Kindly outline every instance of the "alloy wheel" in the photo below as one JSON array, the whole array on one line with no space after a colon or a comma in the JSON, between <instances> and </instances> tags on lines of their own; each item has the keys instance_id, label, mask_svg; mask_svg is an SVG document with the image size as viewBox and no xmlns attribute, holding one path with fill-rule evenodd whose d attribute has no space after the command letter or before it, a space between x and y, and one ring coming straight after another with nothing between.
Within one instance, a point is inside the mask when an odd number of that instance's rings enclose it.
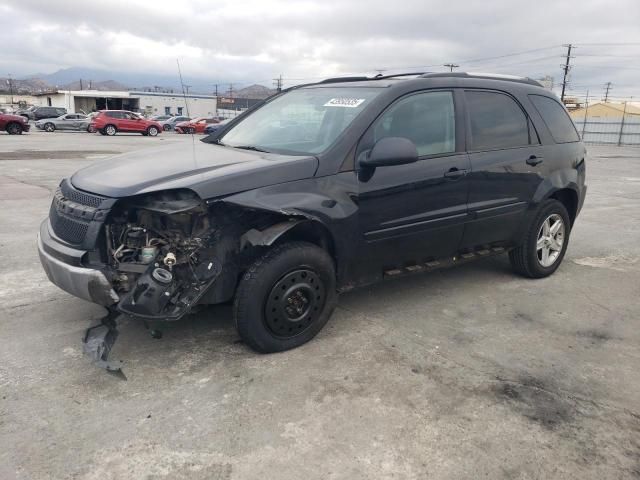
<instances>
[{"instance_id":1,"label":"alloy wheel","mask_svg":"<svg viewBox=\"0 0 640 480\"><path fill-rule=\"evenodd\" d=\"M561 216L555 213L548 216L543 222L538 232L536 245L537 259L541 266L547 268L552 266L557 260L561 254L565 239L565 227L564 222Z\"/></svg>"}]
</instances>

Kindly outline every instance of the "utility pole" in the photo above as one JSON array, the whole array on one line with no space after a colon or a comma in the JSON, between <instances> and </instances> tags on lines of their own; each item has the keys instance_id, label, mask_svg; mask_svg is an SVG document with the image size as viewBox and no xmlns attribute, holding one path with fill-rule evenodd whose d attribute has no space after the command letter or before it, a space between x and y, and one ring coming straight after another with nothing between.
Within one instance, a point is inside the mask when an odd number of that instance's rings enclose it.
<instances>
[{"instance_id":1,"label":"utility pole","mask_svg":"<svg viewBox=\"0 0 640 480\"><path fill-rule=\"evenodd\" d=\"M233 98L233 83L229 83L228 96L231 98Z\"/></svg>"},{"instance_id":2,"label":"utility pole","mask_svg":"<svg viewBox=\"0 0 640 480\"><path fill-rule=\"evenodd\" d=\"M282 74L280 74L280 75L278 78L274 79L274 85L276 88L277 92L281 92L282 90L283 82L282 78Z\"/></svg>"},{"instance_id":3,"label":"utility pole","mask_svg":"<svg viewBox=\"0 0 640 480\"><path fill-rule=\"evenodd\" d=\"M83 85L81 77L79 80L80 90L82 91L83 89Z\"/></svg>"},{"instance_id":4,"label":"utility pole","mask_svg":"<svg viewBox=\"0 0 640 480\"><path fill-rule=\"evenodd\" d=\"M585 105L585 109L583 123L581 135L582 140L584 141L584 138L586 127L588 117L589 99L589 90L587 90L586 94Z\"/></svg>"},{"instance_id":5,"label":"utility pole","mask_svg":"<svg viewBox=\"0 0 640 480\"><path fill-rule=\"evenodd\" d=\"M604 103L606 103L608 102L609 92L611 88L611 82L607 82L605 85L606 90L605 91Z\"/></svg>"},{"instance_id":6,"label":"utility pole","mask_svg":"<svg viewBox=\"0 0 640 480\"><path fill-rule=\"evenodd\" d=\"M622 139L624 131L625 119L627 108L627 103L625 100L624 105L624 107L622 119L620 127L619 137L618 142L618 146L622 146Z\"/></svg>"},{"instance_id":7,"label":"utility pole","mask_svg":"<svg viewBox=\"0 0 640 480\"><path fill-rule=\"evenodd\" d=\"M570 68L571 51L573 47L571 43L567 45L564 45L568 48L567 52L565 64L560 66L563 68L563 78L561 96L561 101L564 105L564 100L565 92L567 84L568 73L571 67Z\"/></svg>"},{"instance_id":8,"label":"utility pole","mask_svg":"<svg viewBox=\"0 0 640 480\"><path fill-rule=\"evenodd\" d=\"M12 106L13 104L13 85L12 81L11 74L8 74L8 78L7 82L9 86L10 94L10 102Z\"/></svg>"},{"instance_id":9,"label":"utility pole","mask_svg":"<svg viewBox=\"0 0 640 480\"><path fill-rule=\"evenodd\" d=\"M459 65L454 63L448 63L443 65L443 66L448 67L450 68L450 72L453 72L453 69L459 67Z\"/></svg>"},{"instance_id":10,"label":"utility pole","mask_svg":"<svg viewBox=\"0 0 640 480\"><path fill-rule=\"evenodd\" d=\"M214 92L215 97L218 97L218 84L216 84L214 85L215 89L215 94Z\"/></svg>"},{"instance_id":11,"label":"utility pole","mask_svg":"<svg viewBox=\"0 0 640 480\"><path fill-rule=\"evenodd\" d=\"M193 86L189 85L186 85L185 83L184 88L186 92L184 93L189 94L189 88Z\"/></svg>"}]
</instances>

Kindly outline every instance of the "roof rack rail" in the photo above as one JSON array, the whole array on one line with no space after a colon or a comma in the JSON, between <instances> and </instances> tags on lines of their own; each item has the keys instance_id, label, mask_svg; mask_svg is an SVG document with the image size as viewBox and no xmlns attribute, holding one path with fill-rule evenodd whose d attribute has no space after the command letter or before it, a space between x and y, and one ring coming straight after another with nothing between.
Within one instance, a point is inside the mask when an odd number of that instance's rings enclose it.
<instances>
[{"instance_id":1,"label":"roof rack rail","mask_svg":"<svg viewBox=\"0 0 640 480\"><path fill-rule=\"evenodd\" d=\"M350 82L365 81L371 80L372 78L364 76L350 76L346 77L334 77L325 79L317 83L323 84L328 83Z\"/></svg>"},{"instance_id":2,"label":"roof rack rail","mask_svg":"<svg viewBox=\"0 0 640 480\"><path fill-rule=\"evenodd\" d=\"M428 73L421 75L421 78L455 77L462 78L473 78L488 79L508 81L528 84L542 87L542 84L535 80L528 77L523 77L511 75L490 73L460 72L441 72L437 73Z\"/></svg>"},{"instance_id":3,"label":"roof rack rail","mask_svg":"<svg viewBox=\"0 0 640 480\"><path fill-rule=\"evenodd\" d=\"M391 74L385 75L379 74L374 77L371 78L375 80L388 79L397 77L412 76L418 76L420 77L430 73L428 72L406 72L404 73Z\"/></svg>"}]
</instances>

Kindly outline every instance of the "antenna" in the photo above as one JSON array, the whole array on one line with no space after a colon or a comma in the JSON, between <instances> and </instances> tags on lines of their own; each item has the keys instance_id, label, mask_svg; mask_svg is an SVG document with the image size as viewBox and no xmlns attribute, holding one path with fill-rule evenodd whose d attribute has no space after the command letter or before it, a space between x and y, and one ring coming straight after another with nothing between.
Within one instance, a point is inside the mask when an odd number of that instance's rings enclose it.
<instances>
[{"instance_id":1,"label":"antenna","mask_svg":"<svg viewBox=\"0 0 640 480\"><path fill-rule=\"evenodd\" d=\"M185 85L183 82L179 60L177 59L176 59L179 75L181 85L183 96L185 102L185 106L188 118L189 117L191 117L189 111L189 109L186 95L185 90Z\"/></svg>"}]
</instances>

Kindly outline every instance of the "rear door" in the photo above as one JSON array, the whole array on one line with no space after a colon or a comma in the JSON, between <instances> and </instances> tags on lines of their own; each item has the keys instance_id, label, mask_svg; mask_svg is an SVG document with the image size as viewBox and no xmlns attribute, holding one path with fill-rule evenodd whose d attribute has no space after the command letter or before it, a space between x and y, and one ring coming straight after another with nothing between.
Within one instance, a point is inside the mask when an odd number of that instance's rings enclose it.
<instances>
[{"instance_id":1,"label":"rear door","mask_svg":"<svg viewBox=\"0 0 640 480\"><path fill-rule=\"evenodd\" d=\"M523 220L525 212L532 202L534 194L546 174L546 167L543 161L543 150L534 127L525 110L514 97L504 92L488 90L466 90L464 94L467 125L467 143L472 172L468 175L469 185L469 222L466 226L461 247L471 249L497 243L508 243L512 240Z\"/></svg>"},{"instance_id":2,"label":"rear door","mask_svg":"<svg viewBox=\"0 0 640 480\"><path fill-rule=\"evenodd\" d=\"M123 125L121 129L130 132L139 132L145 130L145 123L137 116L130 112L122 112L122 117L123 119L119 122Z\"/></svg>"},{"instance_id":3,"label":"rear door","mask_svg":"<svg viewBox=\"0 0 640 480\"><path fill-rule=\"evenodd\" d=\"M463 233L467 212L468 181L465 174L469 167L469 161L464 149L464 129L453 90L419 92L405 96L393 103L373 124L360 142L357 153L358 160L367 154L376 142L385 137L402 137L410 139L417 146L419 161L409 164L359 169L359 223L364 244L363 252L370 267L379 269L422 262L451 255L458 249Z\"/></svg>"}]
</instances>

